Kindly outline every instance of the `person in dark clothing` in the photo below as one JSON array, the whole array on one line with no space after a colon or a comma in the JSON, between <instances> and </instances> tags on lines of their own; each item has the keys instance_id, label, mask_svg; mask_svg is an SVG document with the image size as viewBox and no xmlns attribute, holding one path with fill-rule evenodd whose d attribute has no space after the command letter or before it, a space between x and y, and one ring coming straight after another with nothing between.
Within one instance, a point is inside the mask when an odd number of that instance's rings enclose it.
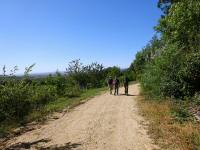
<instances>
[{"instance_id":1,"label":"person in dark clothing","mask_svg":"<svg viewBox=\"0 0 200 150\"><path fill-rule=\"evenodd\" d=\"M112 94L113 88L113 80L111 76L110 76L108 80L108 86L110 90L110 94Z\"/></svg>"},{"instance_id":2,"label":"person in dark clothing","mask_svg":"<svg viewBox=\"0 0 200 150\"><path fill-rule=\"evenodd\" d=\"M118 95L119 94L119 90L120 82L118 78L116 77L115 76L114 87L115 85L115 90L114 95Z\"/></svg>"},{"instance_id":3,"label":"person in dark clothing","mask_svg":"<svg viewBox=\"0 0 200 150\"><path fill-rule=\"evenodd\" d=\"M125 95L128 95L128 92L129 80L127 76L124 78L124 85L125 91Z\"/></svg>"}]
</instances>

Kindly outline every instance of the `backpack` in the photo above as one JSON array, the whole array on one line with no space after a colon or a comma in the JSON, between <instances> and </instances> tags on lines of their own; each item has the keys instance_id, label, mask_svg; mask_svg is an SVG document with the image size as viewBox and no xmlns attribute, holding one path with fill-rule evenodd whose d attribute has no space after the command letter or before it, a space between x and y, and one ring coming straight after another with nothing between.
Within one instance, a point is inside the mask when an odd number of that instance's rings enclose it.
<instances>
[{"instance_id":1,"label":"backpack","mask_svg":"<svg viewBox=\"0 0 200 150\"><path fill-rule=\"evenodd\" d=\"M128 77L125 77L124 82L124 84L128 84L129 80Z\"/></svg>"},{"instance_id":2,"label":"backpack","mask_svg":"<svg viewBox=\"0 0 200 150\"><path fill-rule=\"evenodd\" d=\"M118 86L120 82L119 79L116 79L115 81L115 85L117 85Z\"/></svg>"},{"instance_id":3,"label":"backpack","mask_svg":"<svg viewBox=\"0 0 200 150\"><path fill-rule=\"evenodd\" d=\"M113 83L113 79L109 79L108 82L109 85L112 85Z\"/></svg>"}]
</instances>

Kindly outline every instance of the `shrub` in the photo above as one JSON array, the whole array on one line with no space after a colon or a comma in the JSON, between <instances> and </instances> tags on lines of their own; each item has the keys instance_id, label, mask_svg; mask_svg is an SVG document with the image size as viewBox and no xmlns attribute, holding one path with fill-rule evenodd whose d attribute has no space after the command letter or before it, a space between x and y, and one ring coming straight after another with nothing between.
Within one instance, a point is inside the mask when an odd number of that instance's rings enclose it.
<instances>
[{"instance_id":1,"label":"shrub","mask_svg":"<svg viewBox=\"0 0 200 150\"><path fill-rule=\"evenodd\" d=\"M181 123L184 123L182 122L193 120L193 118L192 114L191 114L186 106L183 105L185 104L174 104L172 111L172 115L176 118L175 119Z\"/></svg>"},{"instance_id":2,"label":"shrub","mask_svg":"<svg viewBox=\"0 0 200 150\"><path fill-rule=\"evenodd\" d=\"M184 67L181 73L182 77L186 87L187 87L185 92L187 92L188 95L192 96L196 93L194 92L199 92L200 90L200 84L199 86L200 80L200 52L195 52L187 56L186 61L184 63Z\"/></svg>"},{"instance_id":3,"label":"shrub","mask_svg":"<svg viewBox=\"0 0 200 150\"><path fill-rule=\"evenodd\" d=\"M34 108L38 108L50 102L51 101L55 100L57 96L57 91L55 86L49 85L42 85L38 86L35 86L33 89L31 100L33 101L31 101Z\"/></svg>"},{"instance_id":4,"label":"shrub","mask_svg":"<svg viewBox=\"0 0 200 150\"><path fill-rule=\"evenodd\" d=\"M56 90L55 92L59 95L61 96L64 95L64 91L66 83L66 76L61 74L62 73L56 72L56 75L54 76L50 75L45 79L44 84L45 85L47 85L54 86Z\"/></svg>"},{"instance_id":5,"label":"shrub","mask_svg":"<svg viewBox=\"0 0 200 150\"><path fill-rule=\"evenodd\" d=\"M0 122L6 120L4 119L15 120L23 120L23 118L27 115L34 109L38 108L55 99L56 97L56 89L54 86L46 85L34 86L30 84L25 83L24 80L8 80L5 85L1 85L0 92L0 112L1 110L0 117Z\"/></svg>"},{"instance_id":6,"label":"shrub","mask_svg":"<svg viewBox=\"0 0 200 150\"><path fill-rule=\"evenodd\" d=\"M31 105L30 101L31 99L31 93L29 89L29 85L25 85L21 82L11 80L13 81L8 81L5 85L1 86L0 93L0 101L1 121L7 118L14 119L23 119L23 117L29 113Z\"/></svg>"},{"instance_id":7,"label":"shrub","mask_svg":"<svg viewBox=\"0 0 200 150\"><path fill-rule=\"evenodd\" d=\"M194 96L193 95L192 100L198 107L200 104L200 92L196 92Z\"/></svg>"},{"instance_id":8,"label":"shrub","mask_svg":"<svg viewBox=\"0 0 200 150\"><path fill-rule=\"evenodd\" d=\"M140 80L143 91L144 92L151 97L160 97L160 95L162 95L160 86L161 82L161 75L160 77L161 72L160 68L157 65L153 64L155 65L151 64L153 65L148 64L150 65L146 65L146 68L145 72L141 75Z\"/></svg>"},{"instance_id":9,"label":"shrub","mask_svg":"<svg viewBox=\"0 0 200 150\"><path fill-rule=\"evenodd\" d=\"M81 90L79 86L76 82L76 81L69 77L67 81L67 82L66 86L64 90L65 92L65 96L70 97L76 97L80 96L81 92Z\"/></svg>"}]
</instances>

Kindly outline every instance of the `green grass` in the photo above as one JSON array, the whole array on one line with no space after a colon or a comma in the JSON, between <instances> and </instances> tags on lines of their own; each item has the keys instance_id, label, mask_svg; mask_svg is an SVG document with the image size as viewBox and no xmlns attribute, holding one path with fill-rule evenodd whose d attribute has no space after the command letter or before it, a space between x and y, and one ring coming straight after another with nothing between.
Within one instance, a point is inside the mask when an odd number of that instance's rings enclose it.
<instances>
[{"instance_id":1,"label":"green grass","mask_svg":"<svg viewBox=\"0 0 200 150\"><path fill-rule=\"evenodd\" d=\"M27 123L34 121L38 122L42 122L46 120L52 113L57 112L61 112L65 109L70 109L85 102L90 99L106 91L106 90L105 86L104 88L92 89L86 90L78 97L69 98L67 97L61 97L56 100L49 103L39 109L35 110L34 110L27 116L26 116L24 120L18 121L12 121L1 123L0 128L0 138L5 136L5 135L9 134L12 129L25 125Z\"/></svg>"}]
</instances>

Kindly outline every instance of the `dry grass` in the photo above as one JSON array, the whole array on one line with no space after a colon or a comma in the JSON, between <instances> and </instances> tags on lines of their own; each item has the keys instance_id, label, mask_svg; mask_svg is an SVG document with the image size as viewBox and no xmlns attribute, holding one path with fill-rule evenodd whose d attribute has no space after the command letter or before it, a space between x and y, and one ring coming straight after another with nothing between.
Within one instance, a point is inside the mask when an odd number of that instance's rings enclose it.
<instances>
[{"instance_id":1,"label":"dry grass","mask_svg":"<svg viewBox=\"0 0 200 150\"><path fill-rule=\"evenodd\" d=\"M149 127L149 134L155 139L155 143L159 145L160 145L161 149L182 150L200 150L200 126L196 121L192 120L190 120L182 122L179 121L172 115L172 111L176 108L174 103L169 101L160 101L146 100L142 97L138 97L138 104L141 111L141 113L149 122L148 129Z\"/></svg>"}]
</instances>

